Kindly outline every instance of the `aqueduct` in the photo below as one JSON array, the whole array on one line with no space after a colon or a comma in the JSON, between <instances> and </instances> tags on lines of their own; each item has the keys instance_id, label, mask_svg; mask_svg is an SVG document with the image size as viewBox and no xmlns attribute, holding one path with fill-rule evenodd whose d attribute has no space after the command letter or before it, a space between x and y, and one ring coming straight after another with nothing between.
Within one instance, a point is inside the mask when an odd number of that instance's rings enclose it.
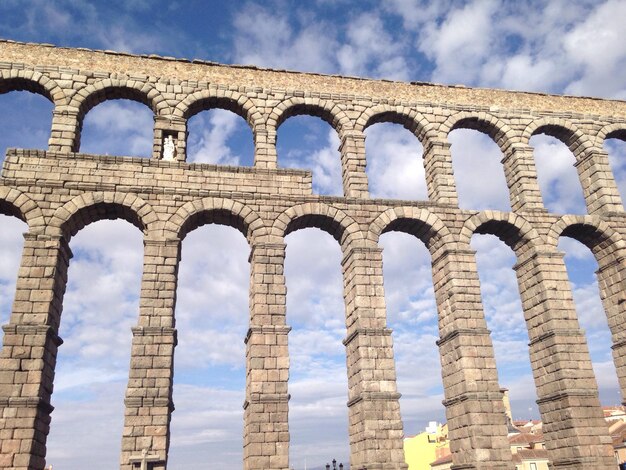
<instances>
[{"instance_id":1,"label":"aqueduct","mask_svg":"<svg viewBox=\"0 0 626 470\"><path fill-rule=\"evenodd\" d=\"M102 219L125 218L143 232L145 250L139 314L133 335L120 469L133 469L132 457L147 449L156 456L152 469L166 468L171 414L177 273L182 239L192 230L206 223L227 224L243 232L250 245L250 318L246 341L247 372L244 423L244 468L250 470L288 470L288 326L285 319L284 236L302 227L317 227L330 233L342 247L346 326L345 341L349 381L349 428L352 469L404 469L402 430L395 379L391 334L387 326L379 235L389 231L404 231L422 240L430 251L439 322L439 342L446 410L455 469L513 469L492 344L483 313L474 253L468 244L473 233L494 233L513 249L517 257L516 269L530 341L530 354L548 452L554 469L612 469L614 461L585 338L579 325L558 239L562 234L576 238L592 250L598 262L600 288L613 339L612 347L622 395L626 396L626 217L602 141L608 137L626 138L626 102L288 72L186 60L1 41L0 46L0 93L23 89L45 96L55 105L48 150L8 150L0 182L0 212L23 219L28 225L14 302L0 357L0 467L10 470L43 470L52 409L51 398L67 269L72 254L67 243L83 226ZM364 130L377 121L401 123L423 143L428 201L374 200L368 196ZM504 153L502 163L510 194L512 212L460 210L458 204L447 133L457 128L474 128L489 135ZM276 133L282 122L296 114L317 115L332 125L339 134L344 195L340 197L314 195L310 171L277 168ZM154 111L154 139L152 159L79 154L82 119L96 104L116 97L141 101ZM248 168L186 163L187 119L208 108L226 108L245 118L254 133L254 167ZM589 214L585 215L551 214L544 208L529 139L538 132L556 136L573 151Z\"/></svg>"}]
</instances>

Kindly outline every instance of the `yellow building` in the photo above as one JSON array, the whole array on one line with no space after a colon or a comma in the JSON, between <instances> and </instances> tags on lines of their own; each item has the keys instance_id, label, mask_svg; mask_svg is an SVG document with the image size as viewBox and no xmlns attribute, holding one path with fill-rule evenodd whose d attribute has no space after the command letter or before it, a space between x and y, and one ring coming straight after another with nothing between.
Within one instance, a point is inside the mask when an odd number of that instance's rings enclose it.
<instances>
[{"instance_id":1,"label":"yellow building","mask_svg":"<svg viewBox=\"0 0 626 470\"><path fill-rule=\"evenodd\" d=\"M405 461L408 465L410 470L430 470L430 463L449 452L447 436L447 425L442 425L431 421L425 431L415 436L404 439L404 447Z\"/></svg>"}]
</instances>

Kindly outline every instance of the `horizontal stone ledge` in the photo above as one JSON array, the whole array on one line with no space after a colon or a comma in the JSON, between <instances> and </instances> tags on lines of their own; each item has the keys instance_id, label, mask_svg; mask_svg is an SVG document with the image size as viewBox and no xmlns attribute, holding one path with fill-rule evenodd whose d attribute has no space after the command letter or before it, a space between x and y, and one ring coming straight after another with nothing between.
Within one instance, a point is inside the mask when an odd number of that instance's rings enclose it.
<instances>
[{"instance_id":1,"label":"horizontal stone ledge","mask_svg":"<svg viewBox=\"0 0 626 470\"><path fill-rule=\"evenodd\" d=\"M341 261L341 266L345 266L347 263L349 258L355 254L359 253L364 254L374 253L377 254L382 254L383 249L377 246L349 246L346 251ZM382 258L380 265L382 268ZM358 242L362 240L357 240Z\"/></svg>"},{"instance_id":2,"label":"horizontal stone ledge","mask_svg":"<svg viewBox=\"0 0 626 470\"><path fill-rule=\"evenodd\" d=\"M528 344L529 347L535 346L537 344L553 338L558 336L571 337L584 337L584 331L581 329L554 329L544 333L531 340Z\"/></svg>"},{"instance_id":3,"label":"horizontal stone ledge","mask_svg":"<svg viewBox=\"0 0 626 470\"><path fill-rule=\"evenodd\" d=\"M570 390L564 390L551 394L550 394L538 399L536 402L539 405L553 402L569 398L598 398L598 392L593 390L583 389L572 389Z\"/></svg>"},{"instance_id":4,"label":"horizontal stone ledge","mask_svg":"<svg viewBox=\"0 0 626 470\"><path fill-rule=\"evenodd\" d=\"M497 392L471 392L463 393L455 397L448 399L443 400L442 404L446 407L469 401L484 401L501 402L503 397L503 393L499 391Z\"/></svg>"},{"instance_id":5,"label":"horizontal stone ledge","mask_svg":"<svg viewBox=\"0 0 626 470\"><path fill-rule=\"evenodd\" d=\"M454 464L449 468L452 470L474 470L478 467L476 465L472 464Z\"/></svg>"},{"instance_id":6,"label":"horizontal stone ledge","mask_svg":"<svg viewBox=\"0 0 626 470\"><path fill-rule=\"evenodd\" d=\"M124 403L127 408L162 407L168 407L170 411L174 411L175 407L173 402L171 399L167 398L141 397L136 397L127 397L124 399Z\"/></svg>"},{"instance_id":7,"label":"horizontal stone ledge","mask_svg":"<svg viewBox=\"0 0 626 470\"><path fill-rule=\"evenodd\" d=\"M290 332L292 328L286 325L263 325L261 326L251 326L248 330L245 338L243 343L247 344L252 335L257 334L269 335L273 334L278 335L286 335Z\"/></svg>"},{"instance_id":8,"label":"horizontal stone ledge","mask_svg":"<svg viewBox=\"0 0 626 470\"><path fill-rule=\"evenodd\" d=\"M447 334L442 338L436 341L436 345L440 347L451 341L456 338L463 336L489 336L491 332L485 328L477 328L471 329L465 328L461 328L453 331Z\"/></svg>"},{"instance_id":9,"label":"horizontal stone ledge","mask_svg":"<svg viewBox=\"0 0 626 470\"><path fill-rule=\"evenodd\" d=\"M44 412L49 414L54 410L54 406L51 405L48 401L41 397L0 397L0 408L39 408Z\"/></svg>"},{"instance_id":10,"label":"horizontal stone ledge","mask_svg":"<svg viewBox=\"0 0 626 470\"><path fill-rule=\"evenodd\" d=\"M280 403L288 403L291 397L291 395L287 393L268 394L258 393L254 393L249 396L243 403L243 410L247 409L250 404L257 404Z\"/></svg>"},{"instance_id":11,"label":"horizontal stone ledge","mask_svg":"<svg viewBox=\"0 0 626 470\"><path fill-rule=\"evenodd\" d=\"M147 336L165 336L177 338L177 329L171 327L149 326L138 326L130 328L134 337Z\"/></svg>"},{"instance_id":12,"label":"horizontal stone ledge","mask_svg":"<svg viewBox=\"0 0 626 470\"><path fill-rule=\"evenodd\" d=\"M148 238L144 238L143 242L145 246L172 246L176 247L181 243L181 239L177 238L163 239Z\"/></svg>"},{"instance_id":13,"label":"horizontal stone ledge","mask_svg":"<svg viewBox=\"0 0 626 470\"><path fill-rule=\"evenodd\" d=\"M355 397L351 399L347 402L347 406L351 407L363 401L396 401L401 398L401 394L397 392L363 392Z\"/></svg>"},{"instance_id":14,"label":"horizontal stone ledge","mask_svg":"<svg viewBox=\"0 0 626 470\"><path fill-rule=\"evenodd\" d=\"M535 260L539 257L558 259L562 260L564 257L564 253L555 249L554 251L536 250L533 251L524 256L524 259L519 261L514 264L512 268L514 271L518 271L523 267Z\"/></svg>"},{"instance_id":15,"label":"horizontal stone ledge","mask_svg":"<svg viewBox=\"0 0 626 470\"><path fill-rule=\"evenodd\" d=\"M433 258L431 263L433 267L445 258L452 255L475 256L476 252L475 250L464 248L443 248L437 257Z\"/></svg>"},{"instance_id":16,"label":"horizontal stone ledge","mask_svg":"<svg viewBox=\"0 0 626 470\"><path fill-rule=\"evenodd\" d=\"M590 468L588 469L596 468L597 460L591 457L582 457L559 459L552 460L552 468L568 468L572 467L576 469L583 468Z\"/></svg>"},{"instance_id":17,"label":"horizontal stone ledge","mask_svg":"<svg viewBox=\"0 0 626 470\"><path fill-rule=\"evenodd\" d=\"M54 342L57 347L63 344L63 340L53 329L50 325L46 325L10 324L1 326L5 335L26 335L30 336L43 335L47 336Z\"/></svg>"},{"instance_id":18,"label":"horizontal stone ledge","mask_svg":"<svg viewBox=\"0 0 626 470\"><path fill-rule=\"evenodd\" d=\"M342 341L343 345L347 346L356 338L361 335L366 336L391 336L392 330L388 328L357 328Z\"/></svg>"},{"instance_id":19,"label":"horizontal stone ledge","mask_svg":"<svg viewBox=\"0 0 626 470\"><path fill-rule=\"evenodd\" d=\"M611 347L611 349L616 350L626 346L626 339L622 339L622 340L615 342Z\"/></svg>"}]
</instances>

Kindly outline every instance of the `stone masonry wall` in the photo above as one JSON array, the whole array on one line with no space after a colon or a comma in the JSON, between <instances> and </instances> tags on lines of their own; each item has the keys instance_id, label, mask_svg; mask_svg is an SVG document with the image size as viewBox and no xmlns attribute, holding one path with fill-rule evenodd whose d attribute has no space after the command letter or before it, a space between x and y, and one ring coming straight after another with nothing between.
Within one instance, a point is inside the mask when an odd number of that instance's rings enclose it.
<instances>
[{"instance_id":1,"label":"stone masonry wall","mask_svg":"<svg viewBox=\"0 0 626 470\"><path fill-rule=\"evenodd\" d=\"M166 469L172 402L173 356L176 344L175 304L180 245L186 234L207 222L234 226L246 236L251 249L250 327L246 340L247 373L244 421L244 468L251 470L288 470L289 359L284 276L284 237L293 230L315 226L330 233L341 246L346 312L346 355L348 368L351 469L405 470L391 331L387 327L379 236L386 231L402 231L418 237L430 250L439 323L439 340L446 409L455 469L513 469L490 334L485 322L474 255L469 243L473 233L493 233L502 239L517 255L516 269L530 341L530 354L547 445L553 469L609 468L614 462L584 335L578 324L558 240L562 234L586 243L598 260L601 296L608 316L622 396L626 398L626 244L626 216L602 143L608 137L626 138L626 102L297 73L173 59L0 41L0 93L23 89L46 96L55 105L48 150L8 150L0 181L0 212L21 218L28 226L13 308L0 354L0 467L12 470L43 470L52 409L51 400L67 267L71 257L68 242L82 227L101 219L124 218L144 233L145 251L139 315L133 336L120 469L131 470L134 458L146 449L155 460L152 469ZM368 193L364 129L375 122L397 122L413 132L423 145L428 201L371 200ZM502 163L510 193L512 212L460 210L458 206L448 136L456 128L474 128L491 136L503 152ZM300 114L319 115L339 132L344 193L343 197L313 195L310 171L277 168L276 131L287 118ZM153 156L149 159L79 154L82 119L99 102L120 97L146 103L155 113ZM245 118L254 133L255 167L245 168L185 163L188 118L211 107L229 109ZM530 137L541 132L564 141L574 153L589 215L559 215L546 212L538 186ZM176 151L169 155L162 143L172 137Z\"/></svg>"}]
</instances>

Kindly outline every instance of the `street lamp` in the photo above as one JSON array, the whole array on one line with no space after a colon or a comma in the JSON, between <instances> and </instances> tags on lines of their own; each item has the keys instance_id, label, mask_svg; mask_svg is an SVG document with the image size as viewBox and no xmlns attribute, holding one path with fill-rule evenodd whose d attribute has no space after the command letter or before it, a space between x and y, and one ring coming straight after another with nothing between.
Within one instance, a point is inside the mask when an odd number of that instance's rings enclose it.
<instances>
[{"instance_id":1,"label":"street lamp","mask_svg":"<svg viewBox=\"0 0 626 470\"><path fill-rule=\"evenodd\" d=\"M333 459L332 462L332 468L333 470L337 470L337 463L336 459ZM340 463L338 468L340 469L338 470L343 470L344 466L343 467L343 463ZM331 468L330 464L326 464L326 470L330 470Z\"/></svg>"}]
</instances>

